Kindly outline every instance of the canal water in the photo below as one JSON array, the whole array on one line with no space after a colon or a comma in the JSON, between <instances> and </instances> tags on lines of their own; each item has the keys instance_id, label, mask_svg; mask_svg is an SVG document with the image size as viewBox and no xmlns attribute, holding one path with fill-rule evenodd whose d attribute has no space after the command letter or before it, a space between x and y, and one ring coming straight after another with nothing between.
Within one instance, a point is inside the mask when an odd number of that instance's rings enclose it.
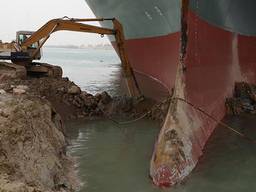
<instances>
[{"instance_id":1,"label":"canal water","mask_svg":"<svg viewBox=\"0 0 256 192\"><path fill-rule=\"evenodd\" d=\"M154 191L154 187L148 177L148 172L149 164L155 139L159 130L157 123L151 121L145 120L140 121L135 124L119 127L118 127L112 122L104 120L98 121L72 122L66 126L68 126L68 135L70 135L72 144L70 147L70 153L77 158L78 166L78 174L83 185L80 191L83 192L133 192L147 192Z\"/></svg>"},{"instance_id":2,"label":"canal water","mask_svg":"<svg viewBox=\"0 0 256 192\"><path fill-rule=\"evenodd\" d=\"M205 149L204 154L196 168L184 183L171 189L159 189L153 186L148 176L149 170L149 164L155 140L159 131L159 125L155 122L148 120L142 120L132 124L119 126L108 120L96 120L92 121L76 121L67 123L67 133L71 142L69 149L69 153L76 158L78 174L82 183L81 192L159 192L163 191L172 192L250 192L256 191L256 145L242 139L223 127L217 127L209 141ZM78 84L85 90L94 93L105 90L114 95L118 93L118 89L117 80L120 74L120 66L118 58L113 50L95 50L91 49L83 50L49 48L44 51L46 62L57 64L63 67L65 75ZM254 116L247 115L240 117L226 117L225 120L231 126L251 137L256 139L256 128L255 124L256 120Z\"/></svg>"},{"instance_id":3,"label":"canal water","mask_svg":"<svg viewBox=\"0 0 256 192\"><path fill-rule=\"evenodd\" d=\"M256 145L244 140L222 127L217 127L214 133L207 144L204 154L196 168L184 183L171 189L160 190L153 185L148 177L149 169L149 164L155 140L159 130L159 125L154 122L146 120L139 121L135 124L119 127L109 121L101 120L102 121L82 122L69 122L68 129L72 144L70 147L70 153L77 158L78 168L78 174L83 184L81 192L147 192L159 192L163 191L172 192L245 192L256 191ZM255 116L244 116L242 117L226 117L225 121L230 125L250 136L256 138Z\"/></svg>"},{"instance_id":4,"label":"canal water","mask_svg":"<svg viewBox=\"0 0 256 192\"><path fill-rule=\"evenodd\" d=\"M89 92L93 94L103 91L107 91L113 95L117 95L120 88L119 84L117 82L121 75L120 68L121 66L119 58L113 49L100 49L86 48L82 49L74 48L56 48L46 47L43 51L43 56L42 61L45 62L61 66L63 70L63 75L73 81L78 85L84 90Z\"/></svg>"}]
</instances>

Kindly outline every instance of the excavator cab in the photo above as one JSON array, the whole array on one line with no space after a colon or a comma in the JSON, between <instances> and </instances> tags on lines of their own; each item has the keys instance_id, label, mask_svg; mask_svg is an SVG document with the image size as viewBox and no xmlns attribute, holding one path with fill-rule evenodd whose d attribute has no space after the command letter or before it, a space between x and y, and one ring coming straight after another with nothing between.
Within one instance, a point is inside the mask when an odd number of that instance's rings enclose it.
<instances>
[{"instance_id":1,"label":"excavator cab","mask_svg":"<svg viewBox=\"0 0 256 192\"><path fill-rule=\"evenodd\" d=\"M22 43L23 43L32 35L33 35L34 32L32 31L18 31L16 35L16 41L19 47L21 47ZM37 50L40 46L40 40L26 47L26 51L31 58L32 56L36 49ZM41 49L39 49L39 50L35 56L34 57L35 60L40 60L41 58Z\"/></svg>"}]
</instances>

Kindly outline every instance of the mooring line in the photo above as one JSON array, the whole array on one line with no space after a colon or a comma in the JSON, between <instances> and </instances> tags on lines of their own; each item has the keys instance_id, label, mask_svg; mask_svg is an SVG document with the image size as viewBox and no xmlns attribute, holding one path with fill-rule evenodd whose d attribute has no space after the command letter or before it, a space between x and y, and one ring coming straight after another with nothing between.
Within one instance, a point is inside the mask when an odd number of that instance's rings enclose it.
<instances>
[{"instance_id":1,"label":"mooring line","mask_svg":"<svg viewBox=\"0 0 256 192\"><path fill-rule=\"evenodd\" d=\"M219 120L212 115L211 115L199 107L184 99L180 98L172 98L175 99L179 100L189 105L198 111L202 113L207 116L207 117L211 119L222 126L228 129L237 135L243 138L248 141L253 143L256 144L256 140L247 136L244 134L238 131L234 128L223 122L224 121Z\"/></svg>"},{"instance_id":2,"label":"mooring line","mask_svg":"<svg viewBox=\"0 0 256 192\"><path fill-rule=\"evenodd\" d=\"M224 121L219 120L215 117L199 107L188 101L182 98L176 97L168 97L167 99L155 105L149 110L145 113L139 117L135 119L128 121L124 121L120 122L110 117L109 115L105 114L103 110L102 111L104 115L105 116L110 120L116 124L118 125L122 125L134 123L144 118L153 111L154 108L158 108L161 107L159 106L168 102L170 103L175 101L176 100L182 101L184 103L190 106L196 110L200 112L220 125L226 128L231 131L235 134L246 140L255 144L256 144L256 140L247 136L244 134L238 131L234 128L223 122Z\"/></svg>"},{"instance_id":3,"label":"mooring line","mask_svg":"<svg viewBox=\"0 0 256 192\"><path fill-rule=\"evenodd\" d=\"M118 121L114 119L107 114L101 109L100 109L104 116L111 121L118 125L124 125L134 123L144 118L152 112L154 108L158 108L159 110L160 105L164 104L171 101L171 97L168 97L168 98L161 102L156 104L149 110L145 113L139 117L135 119L127 121Z\"/></svg>"}]
</instances>

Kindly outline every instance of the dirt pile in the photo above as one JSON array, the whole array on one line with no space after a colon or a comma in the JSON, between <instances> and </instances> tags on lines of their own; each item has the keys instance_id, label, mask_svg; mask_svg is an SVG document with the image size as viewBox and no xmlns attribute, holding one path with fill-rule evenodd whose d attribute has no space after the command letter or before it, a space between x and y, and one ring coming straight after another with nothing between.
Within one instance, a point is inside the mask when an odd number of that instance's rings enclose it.
<instances>
[{"instance_id":1,"label":"dirt pile","mask_svg":"<svg viewBox=\"0 0 256 192\"><path fill-rule=\"evenodd\" d=\"M0 82L1 82L8 79L13 79L18 78L22 79L26 77L27 75L27 73L24 67L23 66L15 65L14 65L10 63L4 62L0 62Z\"/></svg>"},{"instance_id":2,"label":"dirt pile","mask_svg":"<svg viewBox=\"0 0 256 192\"><path fill-rule=\"evenodd\" d=\"M67 143L63 131L63 125L60 117L53 109L48 101L37 97L22 95L12 95L1 91L0 98L0 191L13 192L40 192L47 191L51 192L60 191L74 191L77 185L76 186L75 176L70 158L66 154L66 149Z\"/></svg>"},{"instance_id":3,"label":"dirt pile","mask_svg":"<svg viewBox=\"0 0 256 192\"><path fill-rule=\"evenodd\" d=\"M0 89L1 89L9 93L18 95L21 94L36 96L40 98L47 99L61 116L65 120L84 118L106 117L106 116L131 119L132 118L136 118L146 113L148 113L147 117L154 120L163 121L168 109L168 104L162 104L159 106L152 107L156 102L149 99L133 98L126 96L120 96L112 97L106 92L104 92L93 95L81 90L74 82L70 82L68 78L55 78L43 77L41 78L13 79L0 84Z\"/></svg>"},{"instance_id":4,"label":"dirt pile","mask_svg":"<svg viewBox=\"0 0 256 192\"><path fill-rule=\"evenodd\" d=\"M67 78L63 78L59 76L54 77L45 77L35 78L35 76L28 76L21 78L18 76L13 76L9 78L6 78L0 82L0 89L12 94L23 94L37 96L37 97L47 99L61 116L65 120L81 118L89 118L109 116L114 117L118 116L118 118L137 118L146 113L148 118L156 120L163 121L168 109L169 104L162 104L159 106L155 106L156 102L152 100L144 98L133 98L126 96L111 97L107 92L104 92L93 95L81 90L74 82L72 82ZM2 71L0 67L0 74L6 74L6 69ZM10 64L5 63L4 66L10 66Z\"/></svg>"},{"instance_id":5,"label":"dirt pile","mask_svg":"<svg viewBox=\"0 0 256 192\"><path fill-rule=\"evenodd\" d=\"M93 95L81 90L77 85L72 82L67 78L55 78L44 77L40 78L15 79L6 81L0 85L0 89L2 89L9 93L13 93L31 95L46 99L51 102L51 103L64 120L82 118L102 115L100 108L105 108L104 106L110 103L112 99L107 92L100 93L93 96Z\"/></svg>"},{"instance_id":6,"label":"dirt pile","mask_svg":"<svg viewBox=\"0 0 256 192\"><path fill-rule=\"evenodd\" d=\"M81 118L104 117L110 118L121 117L132 119L143 116L162 121L164 119L168 109L168 104L155 105L155 101L143 98L133 98L125 96L117 97L112 97L106 92L104 92L93 95L81 90L78 86L67 78L63 78L59 76L51 77L34 76L32 77L20 72L19 67L13 68L12 65L5 63L0 69L0 191L13 192L39 192L47 191L51 192L64 191L71 192L78 186L74 172L73 163L66 153L67 143L65 137L63 124L61 119L65 120Z\"/></svg>"},{"instance_id":7,"label":"dirt pile","mask_svg":"<svg viewBox=\"0 0 256 192\"><path fill-rule=\"evenodd\" d=\"M227 111L228 114L237 115L244 113L256 114L256 85L250 84L244 82L240 82L235 84L234 94L232 98L228 98L226 101L226 105Z\"/></svg>"}]
</instances>

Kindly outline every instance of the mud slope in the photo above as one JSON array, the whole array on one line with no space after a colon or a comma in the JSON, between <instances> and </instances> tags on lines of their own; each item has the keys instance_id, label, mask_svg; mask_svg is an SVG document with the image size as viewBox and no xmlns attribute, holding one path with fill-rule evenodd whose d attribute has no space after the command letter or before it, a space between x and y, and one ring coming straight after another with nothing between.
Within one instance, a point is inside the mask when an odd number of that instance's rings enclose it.
<instances>
[{"instance_id":1,"label":"mud slope","mask_svg":"<svg viewBox=\"0 0 256 192\"><path fill-rule=\"evenodd\" d=\"M17 96L5 93L1 90L0 97L0 191L12 192L49 191L49 192L58 191L74 191L76 184L71 160L66 154L66 148L67 144L63 132L63 126L59 115L53 110L48 101L37 97Z\"/></svg>"}]
</instances>

